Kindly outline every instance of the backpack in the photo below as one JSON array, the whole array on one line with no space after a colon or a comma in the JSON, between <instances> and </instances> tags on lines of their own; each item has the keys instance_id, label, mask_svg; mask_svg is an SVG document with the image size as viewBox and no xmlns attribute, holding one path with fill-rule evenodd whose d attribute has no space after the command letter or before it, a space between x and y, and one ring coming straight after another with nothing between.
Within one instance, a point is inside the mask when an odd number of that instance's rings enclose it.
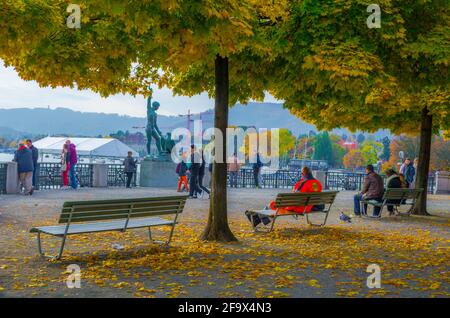
<instances>
[{"instance_id":1,"label":"backpack","mask_svg":"<svg viewBox=\"0 0 450 318\"><path fill-rule=\"evenodd\" d=\"M177 164L179 165L176 166L176 171L174 171L178 174L180 170L181 164L181 162Z\"/></svg>"}]
</instances>

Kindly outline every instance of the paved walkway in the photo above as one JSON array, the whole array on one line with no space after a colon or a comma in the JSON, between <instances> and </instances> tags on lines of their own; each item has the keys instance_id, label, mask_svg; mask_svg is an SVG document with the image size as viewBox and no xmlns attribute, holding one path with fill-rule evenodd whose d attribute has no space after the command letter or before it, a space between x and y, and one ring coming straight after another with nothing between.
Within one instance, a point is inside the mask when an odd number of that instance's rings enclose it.
<instances>
[{"instance_id":1,"label":"paved walkway","mask_svg":"<svg viewBox=\"0 0 450 318\"><path fill-rule=\"evenodd\" d=\"M153 188L119 189L105 189L55 190L39 191L30 197L16 195L0 196L0 296L31 297L35 296L104 297L197 297L220 296L255 297L367 297L388 295L396 297L421 296L449 297L448 252L450 213L450 196L430 196L429 207L432 217L386 217L380 220L368 220L356 218L352 224L342 223L338 218L339 211L351 213L353 192L340 192L326 227L318 229L305 226L303 219L299 222L289 218L279 223L272 234L254 234L242 213L249 208L262 208L279 190L273 189L229 189L229 210L230 226L240 242L236 244L222 244L202 242L198 240L207 218L209 203L206 199L189 200L174 239L173 246L167 253L149 244L146 230L73 236L68 240L66 257L60 262L50 262L37 256L35 237L27 232L33 226L56 223L63 201L153 196L177 194L173 189ZM82 289L67 289L65 282L68 275L66 269L70 263L80 265L82 273ZM382 289L370 289L366 287L367 265L377 263L382 270ZM46 248L55 250L59 241L54 238L45 238ZM126 249L117 251L112 248L113 243L120 243ZM167 234L163 228L157 235Z\"/></svg>"}]
</instances>

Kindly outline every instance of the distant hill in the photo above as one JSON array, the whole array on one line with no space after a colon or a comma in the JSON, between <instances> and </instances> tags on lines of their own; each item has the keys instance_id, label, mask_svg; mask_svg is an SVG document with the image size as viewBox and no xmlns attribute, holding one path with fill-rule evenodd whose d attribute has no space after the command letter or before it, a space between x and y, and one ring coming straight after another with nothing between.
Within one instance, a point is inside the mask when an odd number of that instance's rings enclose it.
<instances>
[{"instance_id":1,"label":"distant hill","mask_svg":"<svg viewBox=\"0 0 450 318\"><path fill-rule=\"evenodd\" d=\"M0 125L0 136L6 139L12 140L10 139L16 139L21 138L28 135L30 133L24 133L8 127L1 127Z\"/></svg>"},{"instance_id":2,"label":"distant hill","mask_svg":"<svg viewBox=\"0 0 450 318\"><path fill-rule=\"evenodd\" d=\"M15 109L0 109L0 127L18 132L24 132L36 135L36 134L91 136L106 135L119 130L135 131L134 127L146 126L146 118L133 117L113 114L79 112L64 108L51 109L43 108L17 108ZM283 108L282 104L268 103L250 103L246 105L237 104L229 110L230 125L254 126L258 128L288 128L296 135L310 131L318 131L315 127L302 121ZM187 126L187 117L158 115L158 124L163 132L170 131L175 128ZM193 120L203 118L203 128L211 127L214 113L210 110L199 114L192 115ZM378 139L390 133L386 131L380 131L375 134ZM336 133L342 133L347 130L339 129ZM0 135L7 132L0 130Z\"/></svg>"}]
</instances>

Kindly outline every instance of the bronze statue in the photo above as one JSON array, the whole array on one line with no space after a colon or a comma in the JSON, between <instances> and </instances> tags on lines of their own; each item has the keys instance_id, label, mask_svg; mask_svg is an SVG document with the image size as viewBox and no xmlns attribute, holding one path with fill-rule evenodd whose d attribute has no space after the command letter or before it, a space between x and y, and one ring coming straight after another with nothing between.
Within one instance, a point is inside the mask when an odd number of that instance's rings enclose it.
<instances>
[{"instance_id":1,"label":"bronze statue","mask_svg":"<svg viewBox=\"0 0 450 318\"><path fill-rule=\"evenodd\" d=\"M160 104L156 101L151 104L152 90L147 100L147 125L146 129L147 143L147 152L150 156L151 142L153 137L154 138L158 152L160 155L162 152L161 144L162 134L157 125L157 114L156 112L159 108Z\"/></svg>"},{"instance_id":2,"label":"bronze statue","mask_svg":"<svg viewBox=\"0 0 450 318\"><path fill-rule=\"evenodd\" d=\"M164 154L170 153L175 144L175 143L171 138L171 134L167 133L166 139L162 134L160 130L157 125L157 115L156 111L159 109L160 105L158 101L151 102L152 93L152 89L150 87L150 95L147 100L147 124L146 128L147 144L146 146L148 155L150 156L151 142L153 137L155 141L158 152L156 157L160 157Z\"/></svg>"}]
</instances>

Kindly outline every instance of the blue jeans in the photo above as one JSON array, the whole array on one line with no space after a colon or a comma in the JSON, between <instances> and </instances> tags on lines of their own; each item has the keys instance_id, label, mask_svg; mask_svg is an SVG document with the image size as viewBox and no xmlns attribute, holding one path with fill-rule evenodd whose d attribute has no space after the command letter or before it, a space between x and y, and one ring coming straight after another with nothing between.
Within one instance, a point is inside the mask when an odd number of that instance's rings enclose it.
<instances>
[{"instance_id":1,"label":"blue jeans","mask_svg":"<svg viewBox=\"0 0 450 318\"><path fill-rule=\"evenodd\" d=\"M354 196L354 214L356 215L360 215L361 213L361 203L363 195L360 193L359 193ZM380 212L380 207L374 206L374 211L373 209L374 215L374 216L378 216ZM364 204L364 211L368 212L367 211L367 204ZM380 201L381 199L372 198L375 200Z\"/></svg>"},{"instance_id":2,"label":"blue jeans","mask_svg":"<svg viewBox=\"0 0 450 318\"><path fill-rule=\"evenodd\" d=\"M32 186L35 187L36 187L37 171L37 164L34 165L32 180Z\"/></svg>"},{"instance_id":3,"label":"blue jeans","mask_svg":"<svg viewBox=\"0 0 450 318\"><path fill-rule=\"evenodd\" d=\"M71 163L69 172L70 180L70 184L73 189L76 189L77 187L77 182L76 178L75 165L77 164L72 164Z\"/></svg>"}]
</instances>

